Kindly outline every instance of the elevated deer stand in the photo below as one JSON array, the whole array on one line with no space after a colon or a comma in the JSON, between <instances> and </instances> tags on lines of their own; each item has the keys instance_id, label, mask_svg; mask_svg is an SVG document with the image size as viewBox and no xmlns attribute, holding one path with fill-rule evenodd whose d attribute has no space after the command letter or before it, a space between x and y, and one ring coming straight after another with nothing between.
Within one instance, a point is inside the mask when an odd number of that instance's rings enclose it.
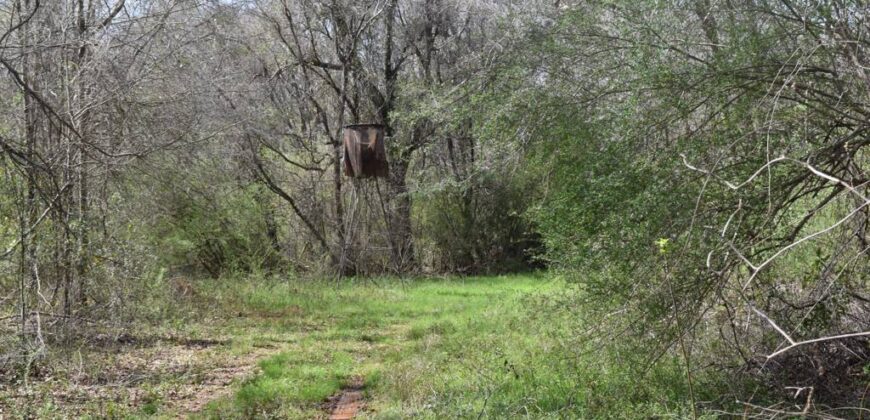
<instances>
[{"instance_id":1,"label":"elevated deer stand","mask_svg":"<svg viewBox=\"0 0 870 420\"><path fill-rule=\"evenodd\" d=\"M377 124L356 124L345 126L343 140L343 158L345 175L352 178L387 177L389 173L389 167L386 154L384 140L384 126Z\"/></svg>"},{"instance_id":2,"label":"elevated deer stand","mask_svg":"<svg viewBox=\"0 0 870 420\"><path fill-rule=\"evenodd\" d=\"M389 168L385 146L385 129L383 125L375 124L356 124L344 126L342 152L342 158L345 176L352 178L353 189L351 198L344 221L345 229L339 262L339 277L357 273L357 268L353 256L356 255L355 248L364 245L356 243L367 239L369 229L365 203L371 204L363 184L359 179L372 178L386 178L389 174Z\"/></svg>"}]
</instances>

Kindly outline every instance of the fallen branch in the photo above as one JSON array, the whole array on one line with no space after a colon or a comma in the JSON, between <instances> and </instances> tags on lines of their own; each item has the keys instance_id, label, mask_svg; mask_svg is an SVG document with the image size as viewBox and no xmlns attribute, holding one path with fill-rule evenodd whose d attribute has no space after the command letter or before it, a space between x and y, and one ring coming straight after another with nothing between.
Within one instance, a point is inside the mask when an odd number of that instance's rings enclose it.
<instances>
[{"instance_id":1,"label":"fallen branch","mask_svg":"<svg viewBox=\"0 0 870 420\"><path fill-rule=\"evenodd\" d=\"M814 343L828 341L865 336L870 336L870 331L863 332L859 332L839 335L819 338L805 341L796 342L767 356L767 359L771 359L795 348L801 346Z\"/></svg>"},{"instance_id":2,"label":"fallen branch","mask_svg":"<svg viewBox=\"0 0 870 420\"><path fill-rule=\"evenodd\" d=\"M796 341L780 327L769 317L755 307L750 306L751 309L762 318L768 322L779 334L789 342L789 345L765 357L769 360L793 349L808 344L850 338L866 336L870 336L870 331L851 333L824 337L808 340L800 341Z\"/></svg>"}]
</instances>

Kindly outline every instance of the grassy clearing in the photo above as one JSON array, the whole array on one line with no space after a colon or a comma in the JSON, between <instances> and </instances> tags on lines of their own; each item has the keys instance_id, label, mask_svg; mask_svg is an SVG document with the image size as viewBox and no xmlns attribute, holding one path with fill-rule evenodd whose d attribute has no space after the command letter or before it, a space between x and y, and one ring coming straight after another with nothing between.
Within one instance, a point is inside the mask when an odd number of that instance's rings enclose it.
<instances>
[{"instance_id":1,"label":"grassy clearing","mask_svg":"<svg viewBox=\"0 0 870 420\"><path fill-rule=\"evenodd\" d=\"M572 314L543 303L561 300L570 290L561 282L545 276L514 276L504 277L408 281L349 281L337 285L286 283L247 283L244 290L236 290L237 305L267 317L240 321L236 336L246 335L255 340L269 340L287 333L294 336L280 353L260 363L262 374L240 385L234 395L212 403L202 417L314 418L323 415L323 401L356 376L365 377L368 406L365 416L378 419L467 417L478 418L526 417L530 418L650 416L668 414L688 414L682 375L676 362L664 362L641 381L626 359L570 341L579 321Z\"/></svg>"},{"instance_id":2,"label":"grassy clearing","mask_svg":"<svg viewBox=\"0 0 870 420\"><path fill-rule=\"evenodd\" d=\"M570 302L573 289L547 275L520 276L414 280L350 280L337 283L258 278L205 280L197 285L197 304L190 303L185 321L169 321L174 335L221 340L219 344L163 341L113 350L107 358L85 352L86 365L96 372L125 372L115 379L89 380L88 395L69 397L70 391L29 413L42 417L80 416L172 418L194 412L197 418L325 418L325 400L356 378L363 378L367 407L362 417L382 419L414 418L516 418L641 417L688 414L686 391L678 363L668 359L641 378L627 356L572 340L583 323L563 302ZM58 385L44 382L32 388L32 401L57 390ZM53 376L67 378L67 390L82 390L82 382L74 382L75 370ZM103 397L107 389L124 391ZM19 411L29 406L17 401ZM0 389L0 413L4 400Z\"/></svg>"},{"instance_id":3,"label":"grassy clearing","mask_svg":"<svg viewBox=\"0 0 870 420\"><path fill-rule=\"evenodd\" d=\"M227 295L235 295L235 305L260 316L240 319L232 328L255 341L274 340L285 335L302 333L283 343L285 347L282 352L260 363L263 374L241 385L234 397L216 401L204 415L211 417L253 416L310 418L323 414L322 402L355 376L363 376L373 413L410 413L400 407L413 403L409 410L421 409L425 404L415 392L425 385L426 372L407 372L402 364L419 352L435 352L444 342L465 341L485 331L477 331L477 319L486 318L499 319L503 310L516 311L522 297L554 288L554 284L538 277L504 277L448 280L402 281L398 280L348 281L340 284L282 283L267 282L247 283L243 290L238 290L235 282L227 285Z\"/></svg>"}]
</instances>

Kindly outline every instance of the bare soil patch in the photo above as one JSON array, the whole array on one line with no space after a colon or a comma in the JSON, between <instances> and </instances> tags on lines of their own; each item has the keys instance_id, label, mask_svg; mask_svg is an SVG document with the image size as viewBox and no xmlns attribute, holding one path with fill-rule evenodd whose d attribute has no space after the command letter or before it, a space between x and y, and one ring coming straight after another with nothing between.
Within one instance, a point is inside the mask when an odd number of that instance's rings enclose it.
<instances>
[{"instance_id":1,"label":"bare soil patch","mask_svg":"<svg viewBox=\"0 0 870 420\"><path fill-rule=\"evenodd\" d=\"M256 374L258 361L281 350L280 346L252 347L247 351L234 352L229 348L230 340L197 339L172 337L155 338L126 336L120 340L107 338L103 351L94 351L71 359L50 373L31 377L26 388L18 384L0 385L0 412L38 415L47 406L53 406L67 416L73 417L87 413L102 413L107 415L119 409L134 413L149 404L156 406L160 413L182 416L200 411L210 402L234 391L231 385Z\"/></svg>"},{"instance_id":2,"label":"bare soil patch","mask_svg":"<svg viewBox=\"0 0 870 420\"><path fill-rule=\"evenodd\" d=\"M334 396L330 397L327 403L327 408L330 414L329 420L348 420L354 418L365 406L365 402L363 390L364 388L364 379L359 376L352 378L350 383Z\"/></svg>"}]
</instances>

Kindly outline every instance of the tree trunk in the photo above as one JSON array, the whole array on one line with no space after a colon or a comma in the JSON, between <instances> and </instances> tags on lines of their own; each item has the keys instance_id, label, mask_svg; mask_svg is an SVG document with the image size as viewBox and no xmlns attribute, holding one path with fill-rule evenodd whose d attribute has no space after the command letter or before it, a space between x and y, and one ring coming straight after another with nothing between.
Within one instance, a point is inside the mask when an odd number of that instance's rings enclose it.
<instances>
[{"instance_id":1,"label":"tree trunk","mask_svg":"<svg viewBox=\"0 0 870 420\"><path fill-rule=\"evenodd\" d=\"M36 198L37 186L36 182L37 172L34 166L37 140L37 104L31 96L25 92L23 102L24 126L27 160L25 173L26 179L26 196L20 224L21 248L20 295L20 324L22 340L26 342L26 337L25 333L27 321L29 289L36 283L38 273L35 234L32 228L37 220ZM32 84L30 77L33 72L33 60L28 45L30 41L31 23L22 23L19 39L23 51L27 51L22 56L22 81L26 84ZM21 1L16 2L16 13L22 22L26 15L30 14L32 6L30 0L23 0L23 6Z\"/></svg>"},{"instance_id":2,"label":"tree trunk","mask_svg":"<svg viewBox=\"0 0 870 420\"><path fill-rule=\"evenodd\" d=\"M395 159L391 164L390 176L388 180L390 196L391 211L390 232L392 257L394 268L399 273L405 272L413 268L415 264L411 217L411 199L408 193L406 178L410 159L404 158Z\"/></svg>"},{"instance_id":3,"label":"tree trunk","mask_svg":"<svg viewBox=\"0 0 870 420\"><path fill-rule=\"evenodd\" d=\"M78 203L77 228L76 275L78 282L77 295L76 299L79 304L85 304L87 289L87 275L90 259L89 251L90 243L90 235L89 173L85 147L86 139L80 138L77 144L77 159ZM91 53L87 39L88 29L92 24L93 2L89 2L89 10L85 10L84 0L78 0L78 32L80 45L76 62L76 66L79 70L77 91L79 100L75 103L71 97L69 107L76 110L83 109L75 124L80 136L88 136L90 129L90 117L89 102L91 90L89 77L85 77L90 63Z\"/></svg>"}]
</instances>

